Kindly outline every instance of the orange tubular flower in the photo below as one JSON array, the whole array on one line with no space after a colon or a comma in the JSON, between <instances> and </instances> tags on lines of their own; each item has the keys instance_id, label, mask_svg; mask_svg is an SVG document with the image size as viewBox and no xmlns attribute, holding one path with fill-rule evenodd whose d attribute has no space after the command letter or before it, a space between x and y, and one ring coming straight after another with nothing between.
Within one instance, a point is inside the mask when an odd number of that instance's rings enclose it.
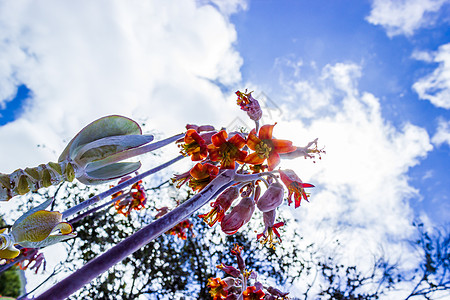
<instances>
[{"instance_id":1,"label":"orange tubular flower","mask_svg":"<svg viewBox=\"0 0 450 300\"><path fill-rule=\"evenodd\" d=\"M190 155L192 161L200 161L207 157L208 153L207 148L205 141L198 133L195 129L189 129L186 133L184 139L184 144L178 146L182 149L181 153L184 155Z\"/></svg>"},{"instance_id":2,"label":"orange tubular flower","mask_svg":"<svg viewBox=\"0 0 450 300\"><path fill-rule=\"evenodd\" d=\"M246 300L257 300L264 299L265 293L260 289L256 290L256 287L254 286L249 286L243 293L243 299Z\"/></svg>"},{"instance_id":3,"label":"orange tubular flower","mask_svg":"<svg viewBox=\"0 0 450 300\"><path fill-rule=\"evenodd\" d=\"M218 197L211 205L213 207L211 211L206 214L199 215L200 219L201 217L211 228L217 221L221 222L226 212L230 207L233 201L239 197L239 189L236 187L230 187L221 194Z\"/></svg>"},{"instance_id":4,"label":"orange tubular flower","mask_svg":"<svg viewBox=\"0 0 450 300\"><path fill-rule=\"evenodd\" d=\"M247 155L246 151L239 150L244 147L246 143L245 139L241 135L237 134L227 140L228 136L227 132L223 130L211 136L212 144L208 146L208 149L211 161L220 161L222 169L235 169L235 161L242 163L245 159Z\"/></svg>"},{"instance_id":5,"label":"orange tubular flower","mask_svg":"<svg viewBox=\"0 0 450 300\"><path fill-rule=\"evenodd\" d=\"M309 194L305 192L304 188L314 187L314 185L307 183L303 183L294 171L290 170L280 171L280 177L283 182L288 189L289 192L288 197L288 204L290 205L292 202L292 195L294 195L295 203L295 208L299 207L301 202L302 198L307 201L308 201Z\"/></svg>"},{"instance_id":6,"label":"orange tubular flower","mask_svg":"<svg viewBox=\"0 0 450 300\"><path fill-rule=\"evenodd\" d=\"M190 174L192 177L189 182L189 186L195 191L199 191L201 190L207 185L218 175L219 171L219 169L215 166L211 164L207 163L204 164L198 163L190 170Z\"/></svg>"},{"instance_id":7,"label":"orange tubular flower","mask_svg":"<svg viewBox=\"0 0 450 300\"><path fill-rule=\"evenodd\" d=\"M275 210L271 210L273 211L265 212L263 213L263 217L265 228L263 232L259 234L257 234L257 237L258 241L261 237L260 243L263 244L267 244L271 248L275 250L275 245L282 242L280 235L277 229L282 226L284 226L284 222L281 222L274 224L276 214ZM274 240L274 234L278 239L279 240Z\"/></svg>"},{"instance_id":8,"label":"orange tubular flower","mask_svg":"<svg viewBox=\"0 0 450 300\"><path fill-rule=\"evenodd\" d=\"M183 240L186 240L187 238L187 231L192 229L193 225L187 220L184 220L172 228L166 233L176 236Z\"/></svg>"},{"instance_id":9,"label":"orange tubular flower","mask_svg":"<svg viewBox=\"0 0 450 300\"><path fill-rule=\"evenodd\" d=\"M129 195L124 198L126 199L117 200L115 203L115 207L117 212L125 216L128 216L132 210L142 210L144 207L145 209L146 199L147 201L145 191L142 185L142 181L139 181L131 186L131 190Z\"/></svg>"},{"instance_id":10,"label":"orange tubular flower","mask_svg":"<svg viewBox=\"0 0 450 300\"><path fill-rule=\"evenodd\" d=\"M225 290L228 286L226 282L225 282L220 278L209 278L208 280L208 284L207 284L211 289L210 293L213 298L213 300L220 300L224 299L228 295L228 291Z\"/></svg>"},{"instance_id":11,"label":"orange tubular flower","mask_svg":"<svg viewBox=\"0 0 450 300\"><path fill-rule=\"evenodd\" d=\"M257 165L261 164L267 159L268 166L268 170L271 171L279 164L280 160L279 153L287 153L295 151L297 148L293 146L291 141L285 140L281 140L273 139L272 136L273 127L277 124L272 125L265 125L260 128L258 137L256 135L256 131L253 129L250 133L247 140L247 146L255 152L247 156L245 160L246 163Z\"/></svg>"}]
</instances>

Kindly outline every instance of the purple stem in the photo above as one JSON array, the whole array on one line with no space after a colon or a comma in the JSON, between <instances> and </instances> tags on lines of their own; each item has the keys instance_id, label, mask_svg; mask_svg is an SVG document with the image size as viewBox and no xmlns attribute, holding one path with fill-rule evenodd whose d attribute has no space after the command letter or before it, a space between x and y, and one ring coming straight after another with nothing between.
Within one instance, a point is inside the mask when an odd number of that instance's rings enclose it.
<instances>
[{"instance_id":1,"label":"purple stem","mask_svg":"<svg viewBox=\"0 0 450 300\"><path fill-rule=\"evenodd\" d=\"M65 219L72 215L109 196L122 190L126 187L137 182L142 179L161 170L182 159L185 157L181 155L157 167L136 176L124 182L119 184L104 192L92 197L73 207L69 209L62 213L62 218Z\"/></svg>"},{"instance_id":2,"label":"purple stem","mask_svg":"<svg viewBox=\"0 0 450 300\"><path fill-rule=\"evenodd\" d=\"M217 176L212 182L196 195L164 216L160 218L136 232L101 255L92 260L82 267L34 299L37 300L60 299L65 299L89 282L106 271L114 265L122 260L179 223L184 220L208 202L212 198L216 196L233 183L234 175L234 170L226 170Z\"/></svg>"},{"instance_id":3,"label":"purple stem","mask_svg":"<svg viewBox=\"0 0 450 300\"><path fill-rule=\"evenodd\" d=\"M73 224L77 222L95 212L107 206L109 206L117 201L122 199L129 194L123 194L106 202L103 204L95 207L67 221L69 224Z\"/></svg>"}]
</instances>

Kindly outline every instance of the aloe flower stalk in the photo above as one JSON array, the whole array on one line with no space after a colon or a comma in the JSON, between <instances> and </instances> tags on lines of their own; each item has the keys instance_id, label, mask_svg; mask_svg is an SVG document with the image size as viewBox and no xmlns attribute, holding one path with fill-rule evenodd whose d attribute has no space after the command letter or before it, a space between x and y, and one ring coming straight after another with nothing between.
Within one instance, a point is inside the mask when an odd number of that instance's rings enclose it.
<instances>
[{"instance_id":1,"label":"aloe flower stalk","mask_svg":"<svg viewBox=\"0 0 450 300\"><path fill-rule=\"evenodd\" d=\"M210 184L197 194L187 201L162 217L151 223L132 235L101 255L91 261L66 278L55 285L39 296L35 298L36 300L59 299L64 299L107 270L111 267L139 249L152 240L156 238L187 218L210 200L215 197L228 187L234 183L234 170L225 170L216 177Z\"/></svg>"}]
</instances>

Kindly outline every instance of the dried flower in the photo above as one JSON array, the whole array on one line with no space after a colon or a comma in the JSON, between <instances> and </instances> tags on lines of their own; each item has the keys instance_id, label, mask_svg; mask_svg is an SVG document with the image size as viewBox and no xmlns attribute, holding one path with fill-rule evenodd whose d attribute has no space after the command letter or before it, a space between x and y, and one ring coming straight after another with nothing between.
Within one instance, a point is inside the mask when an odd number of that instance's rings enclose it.
<instances>
[{"instance_id":1,"label":"dried flower","mask_svg":"<svg viewBox=\"0 0 450 300\"><path fill-rule=\"evenodd\" d=\"M261 119L262 115L262 111L258 101L252 97L251 92L247 93L243 93L237 90L236 95L238 96L237 103L241 108L244 111L246 111L249 118L255 121L257 121Z\"/></svg>"}]
</instances>

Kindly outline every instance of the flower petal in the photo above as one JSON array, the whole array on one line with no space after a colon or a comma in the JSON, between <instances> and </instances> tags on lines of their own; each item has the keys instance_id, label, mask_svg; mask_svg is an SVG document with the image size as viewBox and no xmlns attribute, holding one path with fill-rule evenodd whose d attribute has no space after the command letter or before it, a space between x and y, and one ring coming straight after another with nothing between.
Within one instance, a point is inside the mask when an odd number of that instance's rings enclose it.
<instances>
[{"instance_id":1,"label":"flower petal","mask_svg":"<svg viewBox=\"0 0 450 300\"><path fill-rule=\"evenodd\" d=\"M262 164L265 160L265 158L260 156L258 153L252 153L246 157L245 162L251 164L257 165Z\"/></svg>"},{"instance_id":2,"label":"flower petal","mask_svg":"<svg viewBox=\"0 0 450 300\"><path fill-rule=\"evenodd\" d=\"M247 140L247 145L251 150L255 150L257 145L261 142L261 138L260 140L256 135L256 131L253 129L249 134Z\"/></svg>"},{"instance_id":3,"label":"flower petal","mask_svg":"<svg viewBox=\"0 0 450 300\"><path fill-rule=\"evenodd\" d=\"M261 140L268 139L272 139L272 134L273 128L276 124L276 123L273 125L265 125L260 128L259 133L259 137Z\"/></svg>"},{"instance_id":4,"label":"flower petal","mask_svg":"<svg viewBox=\"0 0 450 300\"><path fill-rule=\"evenodd\" d=\"M280 163L280 157L278 153L274 152L272 152L269 157L268 160L268 169L269 171L273 171L276 166Z\"/></svg>"},{"instance_id":5,"label":"flower petal","mask_svg":"<svg viewBox=\"0 0 450 300\"><path fill-rule=\"evenodd\" d=\"M295 151L298 148L294 146L293 146L291 141L287 140L281 140L273 139L272 141L274 148L274 150L278 153L287 153Z\"/></svg>"},{"instance_id":6,"label":"flower petal","mask_svg":"<svg viewBox=\"0 0 450 300\"><path fill-rule=\"evenodd\" d=\"M225 130L223 130L213 135L211 138L213 145L217 147L221 146L222 144L226 142L228 135Z\"/></svg>"},{"instance_id":7,"label":"flower petal","mask_svg":"<svg viewBox=\"0 0 450 300\"><path fill-rule=\"evenodd\" d=\"M233 144L239 149L243 148L246 144L246 140L239 134L235 134L235 135L231 137L228 141L229 142Z\"/></svg>"}]
</instances>

